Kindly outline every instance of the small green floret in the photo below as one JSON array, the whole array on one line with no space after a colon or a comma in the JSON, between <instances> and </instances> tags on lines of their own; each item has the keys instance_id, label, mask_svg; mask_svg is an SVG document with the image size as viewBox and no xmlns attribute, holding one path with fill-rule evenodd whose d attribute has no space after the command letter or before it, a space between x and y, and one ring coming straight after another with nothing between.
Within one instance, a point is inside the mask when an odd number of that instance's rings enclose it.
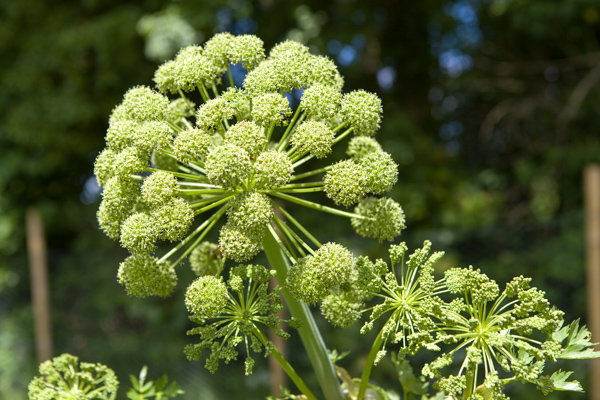
<instances>
[{"instance_id":1,"label":"small green floret","mask_svg":"<svg viewBox=\"0 0 600 400\"><path fill-rule=\"evenodd\" d=\"M236 226L240 227L246 232L250 234L259 236L263 234L271 220L273 216L273 209L268 196L264 194L252 191L243 193L235 197L227 211L228 221Z\"/></svg>"},{"instance_id":2,"label":"small green floret","mask_svg":"<svg viewBox=\"0 0 600 400\"><path fill-rule=\"evenodd\" d=\"M299 259L297 263L292 266L288 274L287 281L287 285L289 289L296 298L304 302L313 303L320 301L329 295L332 289L347 284L352 277L354 266L354 259L348 249L338 244L332 243L327 243L319 248L314 255L310 255Z\"/></svg>"},{"instance_id":3,"label":"small green floret","mask_svg":"<svg viewBox=\"0 0 600 400\"><path fill-rule=\"evenodd\" d=\"M369 93L363 90L358 90L344 95L341 104L343 119L353 128L356 135L372 136L379 129L381 120L382 110L381 100L375 94Z\"/></svg>"},{"instance_id":4,"label":"small green floret","mask_svg":"<svg viewBox=\"0 0 600 400\"><path fill-rule=\"evenodd\" d=\"M352 218L351 221L353 227L358 234L365 237L371 237L380 240L392 240L400 234L401 230L405 228L405 218L401 206L390 198L377 198L369 196L361 200L355 209L355 213L364 217L363 219L359 218Z\"/></svg>"},{"instance_id":5,"label":"small green floret","mask_svg":"<svg viewBox=\"0 0 600 400\"><path fill-rule=\"evenodd\" d=\"M226 189L235 189L239 186L242 186L250 176L252 172L252 166L249 155L246 150L232 144L226 144L211 148L207 157L205 165L206 173L207 177L213 184L218 185Z\"/></svg>"},{"instance_id":6,"label":"small green floret","mask_svg":"<svg viewBox=\"0 0 600 400\"><path fill-rule=\"evenodd\" d=\"M284 125L288 122L284 120L291 115L291 110L287 98L278 93L267 93L253 98L253 105L251 114L253 121L262 126L267 126L271 124L274 124L278 126Z\"/></svg>"},{"instance_id":7,"label":"small green floret","mask_svg":"<svg viewBox=\"0 0 600 400\"><path fill-rule=\"evenodd\" d=\"M211 144L211 139L210 134L200 129L186 129L178 134L173 143L173 151L178 161L184 164L196 163L205 159L209 151Z\"/></svg>"},{"instance_id":8,"label":"small green floret","mask_svg":"<svg viewBox=\"0 0 600 400\"><path fill-rule=\"evenodd\" d=\"M331 151L335 135L333 131L324 123L312 120L308 120L299 125L292 136L291 141L294 146L298 146L302 152L306 152L318 158L325 158Z\"/></svg>"},{"instance_id":9,"label":"small green floret","mask_svg":"<svg viewBox=\"0 0 600 400\"><path fill-rule=\"evenodd\" d=\"M255 256L260 251L263 234L250 234L246 232L240 227L233 224L225 224L220 231L219 243L221 250L226 257L234 260L240 262L248 260Z\"/></svg>"},{"instance_id":10,"label":"small green floret","mask_svg":"<svg viewBox=\"0 0 600 400\"><path fill-rule=\"evenodd\" d=\"M286 153L271 149L260 154L254 162L255 177L254 177L257 188L271 190L276 189L288 183L291 178L294 171L291 161Z\"/></svg>"},{"instance_id":11,"label":"small green floret","mask_svg":"<svg viewBox=\"0 0 600 400\"><path fill-rule=\"evenodd\" d=\"M156 208L170 201L178 189L177 180L173 175L165 171L158 171L153 173L147 178L144 181L141 188L142 198L145 203L152 208Z\"/></svg>"},{"instance_id":12,"label":"small green floret","mask_svg":"<svg viewBox=\"0 0 600 400\"><path fill-rule=\"evenodd\" d=\"M156 227L156 220L149 215L143 212L137 212L128 217L123 224L121 228L121 242L122 246L128 249L132 254L151 254L156 248L156 242L158 238Z\"/></svg>"},{"instance_id":13,"label":"small green floret","mask_svg":"<svg viewBox=\"0 0 600 400\"><path fill-rule=\"evenodd\" d=\"M156 234L159 239L173 241L182 240L192 224L194 217L194 211L186 200L180 197L174 197L152 212L152 217L155 223Z\"/></svg>"},{"instance_id":14,"label":"small green floret","mask_svg":"<svg viewBox=\"0 0 600 400\"><path fill-rule=\"evenodd\" d=\"M218 245L210 242L202 242L194 248L190 255L189 260L192 269L197 276L211 275L216 276L221 272L225 260L224 259Z\"/></svg>"},{"instance_id":15,"label":"small green floret","mask_svg":"<svg viewBox=\"0 0 600 400\"><path fill-rule=\"evenodd\" d=\"M117 277L120 284L124 285L128 294L142 298L149 296L155 296L166 297L171 294L177 283L177 277L173 266L167 262L160 262L157 258L147 255L138 255L130 255L120 264Z\"/></svg>"},{"instance_id":16,"label":"small green floret","mask_svg":"<svg viewBox=\"0 0 600 400\"><path fill-rule=\"evenodd\" d=\"M214 318L225 310L229 297L226 285L221 278L210 275L206 275L198 278L188 287L185 297L185 303L189 312L198 317L204 319Z\"/></svg>"},{"instance_id":17,"label":"small green floret","mask_svg":"<svg viewBox=\"0 0 600 400\"><path fill-rule=\"evenodd\" d=\"M163 95L154 91L151 88L143 86L138 86L129 90L125 95L122 103L126 114L131 119L141 122L156 120L165 120L167 115L167 111L169 103L169 99Z\"/></svg>"},{"instance_id":18,"label":"small green floret","mask_svg":"<svg viewBox=\"0 0 600 400\"><path fill-rule=\"evenodd\" d=\"M362 158L373 152L379 152L383 151L381 145L374 139L370 137L364 136L354 136L350 141L348 145L347 154L357 160Z\"/></svg>"},{"instance_id":19,"label":"small green floret","mask_svg":"<svg viewBox=\"0 0 600 400\"><path fill-rule=\"evenodd\" d=\"M358 202L366 193L366 183L368 178L363 168L352 160L345 160L337 163L328 171L323 180L324 184L324 189L328 197L332 199L334 203L339 205L350 206Z\"/></svg>"},{"instance_id":20,"label":"small green floret","mask_svg":"<svg viewBox=\"0 0 600 400\"><path fill-rule=\"evenodd\" d=\"M329 119L336 115L340 110L340 104L342 96L340 92L335 87L321 84L315 84L304 91L300 105L305 111L309 118L320 119Z\"/></svg>"},{"instance_id":21,"label":"small green floret","mask_svg":"<svg viewBox=\"0 0 600 400\"><path fill-rule=\"evenodd\" d=\"M242 121L230 127L225 133L224 138L225 142L239 147L247 151L251 158L256 158L265 148L267 144L267 140L260 126L250 121Z\"/></svg>"}]
</instances>

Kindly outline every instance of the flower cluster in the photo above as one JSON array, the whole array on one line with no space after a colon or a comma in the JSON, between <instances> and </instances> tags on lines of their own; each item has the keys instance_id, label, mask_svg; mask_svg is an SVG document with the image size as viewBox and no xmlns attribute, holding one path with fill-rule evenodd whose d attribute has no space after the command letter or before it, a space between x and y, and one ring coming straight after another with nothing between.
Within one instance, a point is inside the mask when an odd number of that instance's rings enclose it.
<instances>
[{"instance_id":1,"label":"flower cluster","mask_svg":"<svg viewBox=\"0 0 600 400\"><path fill-rule=\"evenodd\" d=\"M83 362L79 363L77 357L66 353L40 364L39 371L42 376L34 378L29 385L29 399L34 400L70 399L93 400L110 400L115 399L119 383L113 370L101 364L95 364Z\"/></svg>"},{"instance_id":2,"label":"flower cluster","mask_svg":"<svg viewBox=\"0 0 600 400\"><path fill-rule=\"evenodd\" d=\"M220 277L205 275L200 277L192 283L187 290L185 300L188 310L193 315L189 318L201 326L189 330L188 335L199 335L201 342L187 346L185 352L189 359L196 360L200 358L203 349L209 348L211 353L206 362L206 368L214 373L218 368L219 360L224 360L226 364L238 356L237 346L243 342L247 354L245 362L247 375L251 373L255 362L250 355L250 348L257 354L264 350L265 356L277 351L259 328L258 323L269 327L279 336L286 338L290 335L279 327L282 320L275 315L283 306L279 293L280 289L276 287L269 293L268 288L268 280L276 274L260 265L240 265L231 269L227 283ZM291 319L291 326L298 326Z\"/></svg>"},{"instance_id":3,"label":"flower cluster","mask_svg":"<svg viewBox=\"0 0 600 400\"><path fill-rule=\"evenodd\" d=\"M397 165L373 137L380 125L382 110L380 98L363 90L342 94L343 80L334 63L326 57L311 54L306 46L291 40L278 44L267 55L261 40L254 36L223 33L215 36L202 46L196 45L182 49L175 58L160 65L154 77L157 90L142 85L129 90L110 116L105 149L97 156L94 173L103 189L103 198L97 214L101 228L111 238L118 239L132 255L119 268L119 280L130 294L137 296L168 295L176 284L175 267L188 256L196 273L205 274L198 265L202 250L196 250L210 230L222 219L217 249L223 260L248 261L261 250L263 240L273 222L284 228L286 251L295 263L310 269L305 252L309 246L301 237L306 231L299 222L274 213L278 201L287 201L336 215L348 217L359 234L381 240L393 240L404 227L404 213L394 200L382 196L391 189L397 179ZM335 144L352 135L348 148L349 159L330 163L327 167L310 170L308 162L314 158L328 158ZM338 206L357 207L351 212L319 204L299 196L322 191ZM242 87L234 86L229 66L240 63L248 71ZM287 93L297 89L304 91L299 105L292 110ZM154 257L161 241L173 242L175 246L161 257ZM219 275L223 266L214 264L208 273ZM323 283L318 291L325 296L330 284ZM321 299L307 294L305 300L312 302ZM347 281L350 268L339 276ZM314 244L321 245L310 236L305 236Z\"/></svg>"}]
</instances>

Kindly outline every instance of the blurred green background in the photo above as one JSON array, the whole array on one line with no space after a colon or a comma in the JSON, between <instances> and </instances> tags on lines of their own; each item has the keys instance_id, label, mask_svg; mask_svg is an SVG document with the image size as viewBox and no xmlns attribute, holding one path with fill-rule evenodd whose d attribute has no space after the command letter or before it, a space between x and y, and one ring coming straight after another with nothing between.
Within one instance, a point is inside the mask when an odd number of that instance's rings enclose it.
<instances>
[{"instance_id":1,"label":"blurred green background","mask_svg":"<svg viewBox=\"0 0 600 400\"><path fill-rule=\"evenodd\" d=\"M269 393L266 362L250 377L243 377L243 365L232 363L213 377L199 362L188 362L182 353L189 324L182 298L192 273L179 266L180 287L171 298L141 300L127 296L116 280L117 266L127 253L99 231L95 217L100 193L93 177L93 161L103 146L109 113L131 85L151 85L154 69L183 46L204 41L217 32L254 33L264 40L267 49L288 37L334 59L346 81L345 92L360 88L380 94L384 104L384 120L377 138L399 165L399 181L391 196L404 206L408 226L401 238L413 248L428 239L447 254L439 268L474 265L503 284L516 275L533 276L535 285L546 291L550 301L566 312L566 321L585 316L582 168L600 158L600 6L596 0L369 0L266 0L140 1L94 0L1 0L0 5L0 399L25 400L26 386L36 372L24 213L32 205L42 213L47 239L55 356L67 351L89 362L102 362L114 368L123 384L120 396L124 398L129 374L135 374L148 363L152 379L166 372L186 390L185 399L263 398ZM321 216L300 210L293 210L323 241L337 240L349 246L354 253L383 257L388 246L349 235L349 221L339 218L320 226ZM353 352L340 363L356 376L373 340L358 335L359 323L344 332L322 325L329 348ZM384 388L398 388L397 377L390 362L384 362L374 377ZM303 374L311 374L298 342L289 340L291 361ZM514 398L543 398L532 386L517 385L508 392ZM585 386L587 365L581 361L571 366ZM586 398L582 395L556 393L546 398Z\"/></svg>"}]
</instances>

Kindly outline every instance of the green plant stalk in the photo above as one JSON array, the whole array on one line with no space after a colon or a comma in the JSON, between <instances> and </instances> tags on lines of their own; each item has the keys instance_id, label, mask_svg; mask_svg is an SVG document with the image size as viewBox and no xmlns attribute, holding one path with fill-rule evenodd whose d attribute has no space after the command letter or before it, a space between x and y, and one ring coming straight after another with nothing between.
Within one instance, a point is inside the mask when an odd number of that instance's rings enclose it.
<instances>
[{"instance_id":1,"label":"green plant stalk","mask_svg":"<svg viewBox=\"0 0 600 400\"><path fill-rule=\"evenodd\" d=\"M283 255L272 227L271 226L264 238L262 243L266 254L270 264L277 272L277 278L282 288L282 293L285 301L292 316L302 321L302 326L297 330L300 336L326 400L345 400L332 362L329 357L322 338L310 311L307 305L295 299L284 285L286 279L288 268L288 262Z\"/></svg>"},{"instance_id":2,"label":"green plant stalk","mask_svg":"<svg viewBox=\"0 0 600 400\"><path fill-rule=\"evenodd\" d=\"M384 341L382 334L383 328L377 335L367 359L361 378L359 389L357 397L357 400L361 400L364 396L369 383L369 379L373 368L375 359Z\"/></svg>"},{"instance_id":3,"label":"green plant stalk","mask_svg":"<svg viewBox=\"0 0 600 400\"><path fill-rule=\"evenodd\" d=\"M289 377L309 400L318 400L316 396L312 393L308 387L294 369L274 346L271 354L285 371ZM268 340L260 330L255 326L253 329L254 334L258 337L262 344L266 346L268 341Z\"/></svg>"},{"instance_id":4,"label":"green plant stalk","mask_svg":"<svg viewBox=\"0 0 600 400\"><path fill-rule=\"evenodd\" d=\"M467 387L463 392L462 399L465 400L469 399L471 395L473 392L474 384L475 382L476 372L467 369L466 376L466 381Z\"/></svg>"}]
</instances>

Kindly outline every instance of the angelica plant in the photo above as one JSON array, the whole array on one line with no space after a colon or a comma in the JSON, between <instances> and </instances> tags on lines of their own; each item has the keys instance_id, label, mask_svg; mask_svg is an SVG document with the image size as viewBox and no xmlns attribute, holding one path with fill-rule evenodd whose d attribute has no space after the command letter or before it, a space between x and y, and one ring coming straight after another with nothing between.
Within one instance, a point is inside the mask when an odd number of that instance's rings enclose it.
<instances>
[{"instance_id":1,"label":"angelica plant","mask_svg":"<svg viewBox=\"0 0 600 400\"><path fill-rule=\"evenodd\" d=\"M499 296L497 284L473 269L451 269L444 278L435 279L433 266L443 253L432 252L429 241L405 260L406 244L390 246L391 265L357 256L341 243L324 242L287 211L287 202L348 220L358 235L393 242L406 225L400 204L385 195L397 181L399 167L374 137L382 122L382 102L375 94L360 90L343 93L344 81L332 59L312 54L306 46L289 40L276 45L266 54L262 41L255 36L220 33L202 45L188 46L158 68L154 77L156 89L143 85L130 89L110 115L105 148L95 160L95 175L104 192L97 215L101 229L132 253L118 267L118 281L133 296L168 296L177 284L177 271L186 259L197 277L186 290L185 304L195 326L188 333L197 339L184 350L191 360L206 357L205 366L214 374L221 360L227 363L244 353L247 374L252 372L255 362L252 352L275 356L305 398L335 400L371 396L370 372L393 346L400 361L422 349L438 352L445 346L454 346L424 368L423 374L436 380L436 386L454 398L501 398L504 385L514 380L533 382L545 388L578 390L577 385L566 383L567 374L547 378L541 375L541 363L558 359L571 345L571 355L591 357L589 336L577 334L577 327L562 328L562 313L548 305L540 291L529 287L526 278L515 278ZM361 332L367 333L381 323L360 380L344 379L357 390L344 391L308 306L317 304L331 324L345 328L369 314ZM266 329L287 338L275 313L285 306L291 314L290 325L301 338L324 396L311 390L269 340ZM442 372L463 350L467 352L458 375ZM230 70L237 63L247 70L242 86L236 86ZM264 249L271 268L247 263ZM338 161L330 158L333 146L345 146L347 158ZM544 343L528 337L536 329L550 336ZM204 240L213 229L219 229L218 245ZM290 93L302 93L298 106L292 106ZM277 280L276 289L268 290L269 279ZM321 192L329 199L323 203L315 194ZM515 375L504 377L496 366Z\"/></svg>"},{"instance_id":2,"label":"angelica plant","mask_svg":"<svg viewBox=\"0 0 600 400\"><path fill-rule=\"evenodd\" d=\"M83 362L79 363L77 357L66 353L40 364L39 371L42 376L34 378L29 385L29 398L33 400L106 400L114 400L119 386L117 378L113 370L101 364L95 364Z\"/></svg>"}]
</instances>

